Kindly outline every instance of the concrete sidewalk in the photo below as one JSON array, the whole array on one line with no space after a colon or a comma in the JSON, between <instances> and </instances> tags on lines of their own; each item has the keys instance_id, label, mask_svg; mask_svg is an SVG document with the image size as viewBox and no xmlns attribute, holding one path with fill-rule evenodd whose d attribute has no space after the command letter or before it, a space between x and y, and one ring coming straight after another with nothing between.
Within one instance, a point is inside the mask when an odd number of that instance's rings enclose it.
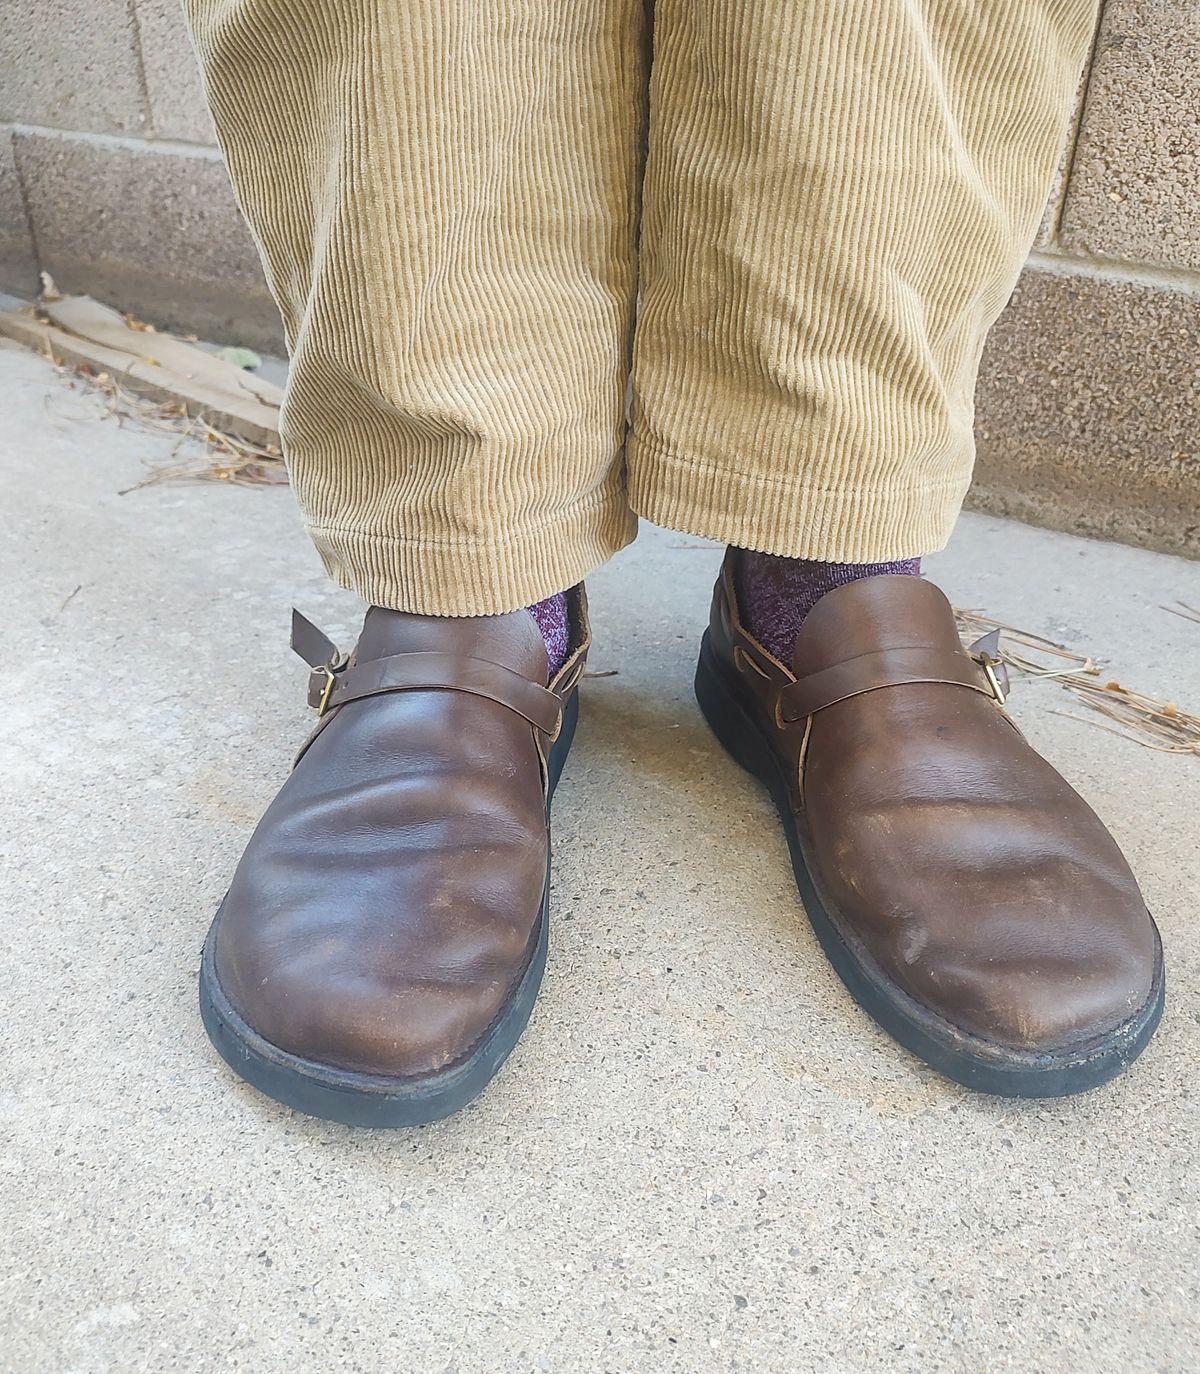
<instances>
[{"instance_id":1,"label":"concrete sidewalk","mask_svg":"<svg viewBox=\"0 0 1200 1374\"><path fill-rule=\"evenodd\" d=\"M0 728L4 1053L0 1063L0 1370L29 1374L173 1371L634 1374L668 1371L1170 1374L1195 1369L1200 1331L1198 1174L1200 759L1159 755L1060 714L1075 708L1053 683L1020 687L1012 703L1020 723L1110 822L1140 876L1168 948L1168 1009L1156 1042L1124 1079L1082 1099L1029 1105L974 1097L924 1070L871 1025L830 973L801 915L780 832L766 798L724 758L700 723L689 680L719 550L656 530L591 580L597 640L582 726L556 805L551 968L531 1028L499 1080L465 1115L409 1134L354 1132L289 1114L240 1084L210 1051L195 1010L200 942L242 845L308 726L301 666L285 646L291 604L351 639L358 608L324 582L286 491L163 482L119 495L168 459L172 438L116 423L33 355L0 345L4 708ZM1107 657L1123 683L1200 704L1200 628L1159 609L1177 597L1200 607L1200 565L970 516L929 569L955 599Z\"/></svg>"}]
</instances>

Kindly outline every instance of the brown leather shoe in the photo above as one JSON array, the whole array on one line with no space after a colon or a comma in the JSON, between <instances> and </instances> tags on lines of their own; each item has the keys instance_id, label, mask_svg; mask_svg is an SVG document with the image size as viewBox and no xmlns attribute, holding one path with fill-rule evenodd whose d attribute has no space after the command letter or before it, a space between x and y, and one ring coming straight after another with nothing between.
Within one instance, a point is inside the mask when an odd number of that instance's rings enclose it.
<instances>
[{"instance_id":1,"label":"brown leather shoe","mask_svg":"<svg viewBox=\"0 0 1200 1374\"><path fill-rule=\"evenodd\" d=\"M213 1044L238 1074L270 1096L309 1114L349 1124L404 1126L444 1117L472 1100L496 1073L527 1024L546 963L549 871L548 805L572 740L589 635L582 588L571 594L574 649L550 683L543 639L528 613L457 619L430 618L371 608L350 661L301 616L294 619L293 645L312 666L309 702L321 711L318 725L249 843L205 944L200 983L201 1014Z\"/></svg>"},{"instance_id":2,"label":"brown leather shoe","mask_svg":"<svg viewBox=\"0 0 1200 1374\"><path fill-rule=\"evenodd\" d=\"M1147 1044L1161 1014L1164 982L1160 938L1123 856L1092 810L1027 743L1001 707L1006 682L993 639L964 650L949 602L931 583L907 576L875 577L837 588L819 601L801 628L791 669L774 658L741 624L727 555L696 674L697 697L710 726L730 754L769 788L783 820L805 909L829 959L855 999L895 1038L943 1074L970 1087L1011 1096L1059 1096L1102 1084L1126 1067Z\"/></svg>"}]
</instances>

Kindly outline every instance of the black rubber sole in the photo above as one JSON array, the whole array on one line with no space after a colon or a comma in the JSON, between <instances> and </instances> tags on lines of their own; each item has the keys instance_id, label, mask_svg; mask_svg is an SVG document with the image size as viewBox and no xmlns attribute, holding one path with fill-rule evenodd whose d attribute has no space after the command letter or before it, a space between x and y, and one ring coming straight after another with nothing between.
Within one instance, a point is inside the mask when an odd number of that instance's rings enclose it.
<instances>
[{"instance_id":1,"label":"black rubber sole","mask_svg":"<svg viewBox=\"0 0 1200 1374\"><path fill-rule=\"evenodd\" d=\"M771 744L726 681L714 658L707 633L703 640L694 684L702 714L720 743L735 761L768 789L782 820L804 909L827 958L856 1002L900 1044L947 1078L974 1090L1008 1097L1031 1098L1061 1097L1098 1087L1122 1073L1145 1048L1160 1020L1165 997L1161 940L1155 927L1155 971L1149 1000L1132 1018L1093 1043L1062 1053L1032 1054L1008 1049L965 1033L913 999L892 983L826 905L812 876L793 815L787 778Z\"/></svg>"},{"instance_id":2,"label":"black rubber sole","mask_svg":"<svg viewBox=\"0 0 1200 1374\"><path fill-rule=\"evenodd\" d=\"M199 982L200 1012L205 1029L219 1054L241 1078L272 1099L311 1116L351 1126L399 1128L425 1124L454 1114L479 1096L509 1056L528 1023L544 974L548 946L550 873L548 866L535 947L514 995L468 1058L440 1073L412 1081L341 1070L285 1052L258 1035L226 998L216 974L214 948L219 911L204 946ZM549 754L548 796L553 795L572 743L578 719L579 703L576 690L565 705L562 729Z\"/></svg>"}]
</instances>

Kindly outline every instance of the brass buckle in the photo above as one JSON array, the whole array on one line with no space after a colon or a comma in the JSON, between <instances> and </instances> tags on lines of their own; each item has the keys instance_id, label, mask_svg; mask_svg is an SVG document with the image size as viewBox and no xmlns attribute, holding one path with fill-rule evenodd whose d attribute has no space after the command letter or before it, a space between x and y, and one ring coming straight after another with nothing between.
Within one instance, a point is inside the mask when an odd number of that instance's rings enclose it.
<instances>
[{"instance_id":1,"label":"brass buckle","mask_svg":"<svg viewBox=\"0 0 1200 1374\"><path fill-rule=\"evenodd\" d=\"M1008 694L1008 674L1000 648L1000 631L997 627L968 646L968 652L972 660L982 669L989 688L998 705L1004 707Z\"/></svg>"},{"instance_id":2,"label":"brass buckle","mask_svg":"<svg viewBox=\"0 0 1200 1374\"><path fill-rule=\"evenodd\" d=\"M1007 695L995 670L1001 663L1000 659L994 657L986 651L982 651L974 656L975 660L982 668L993 695L1000 706L1004 706L1007 699Z\"/></svg>"},{"instance_id":3,"label":"brass buckle","mask_svg":"<svg viewBox=\"0 0 1200 1374\"><path fill-rule=\"evenodd\" d=\"M336 674L331 665L321 665L318 670L326 673L326 682L316 707L316 712L319 718L323 716L325 712L336 681Z\"/></svg>"},{"instance_id":4,"label":"brass buckle","mask_svg":"<svg viewBox=\"0 0 1200 1374\"><path fill-rule=\"evenodd\" d=\"M337 654L330 662L313 667L311 672L325 674L325 683L315 704L315 709L319 719L328 711L330 701L338 676L349 664L349 657L344 654Z\"/></svg>"}]
</instances>

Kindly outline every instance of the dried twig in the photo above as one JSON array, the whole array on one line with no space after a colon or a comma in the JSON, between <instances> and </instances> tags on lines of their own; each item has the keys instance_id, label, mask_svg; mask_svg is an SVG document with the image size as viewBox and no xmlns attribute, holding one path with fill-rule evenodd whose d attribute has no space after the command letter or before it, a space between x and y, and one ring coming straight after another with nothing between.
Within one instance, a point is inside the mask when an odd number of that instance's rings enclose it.
<instances>
[{"instance_id":1,"label":"dried twig","mask_svg":"<svg viewBox=\"0 0 1200 1374\"><path fill-rule=\"evenodd\" d=\"M1057 642L1007 624L977 611L956 609L959 628L965 639L972 640L994 629L1001 630L1001 657L1018 677L1055 680L1089 710L1107 718L1120 728L1066 712L1055 712L1073 719L1082 720L1146 747L1166 753L1200 755L1200 715L1180 708L1175 702L1158 700L1101 676L1102 663Z\"/></svg>"},{"instance_id":2,"label":"dried twig","mask_svg":"<svg viewBox=\"0 0 1200 1374\"><path fill-rule=\"evenodd\" d=\"M1194 623L1200 624L1200 611L1181 601L1177 601L1174 606L1162 606L1161 609Z\"/></svg>"},{"instance_id":3,"label":"dried twig","mask_svg":"<svg viewBox=\"0 0 1200 1374\"><path fill-rule=\"evenodd\" d=\"M189 416L183 401L154 402L141 397L122 385L121 378L83 366L71 367L51 355L50 360L60 373L79 379L106 399L106 415L115 416L119 424L128 417L153 430L179 436L171 451L173 457L189 439L203 445L203 457L194 462L163 466L138 483L121 491L122 495L164 480L205 480L252 486L284 484L288 481L279 448L253 444L212 426L203 416Z\"/></svg>"}]
</instances>

